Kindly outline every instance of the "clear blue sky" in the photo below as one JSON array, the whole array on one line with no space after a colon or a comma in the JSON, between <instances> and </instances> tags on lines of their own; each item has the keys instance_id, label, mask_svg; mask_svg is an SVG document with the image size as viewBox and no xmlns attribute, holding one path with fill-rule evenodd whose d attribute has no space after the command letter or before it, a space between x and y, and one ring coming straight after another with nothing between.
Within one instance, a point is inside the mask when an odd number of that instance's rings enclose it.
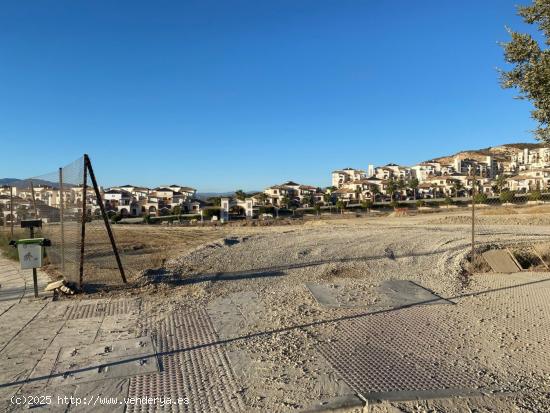
<instances>
[{"instance_id":1,"label":"clear blue sky","mask_svg":"<svg viewBox=\"0 0 550 413\"><path fill-rule=\"evenodd\" d=\"M329 185L331 170L349 166L366 168L368 164L402 163L409 164L462 150L519 141L533 141L530 132L535 126L529 117L530 103L513 99L515 92L500 90L496 68L504 65L498 41L509 40L504 26L526 30L513 6L528 0L396 1L299 0L247 1L13 1L2 1L0 15L0 177L25 177L49 172L89 152L99 178L103 185L181 183L205 191L257 189L289 179L313 185Z\"/></svg>"}]
</instances>

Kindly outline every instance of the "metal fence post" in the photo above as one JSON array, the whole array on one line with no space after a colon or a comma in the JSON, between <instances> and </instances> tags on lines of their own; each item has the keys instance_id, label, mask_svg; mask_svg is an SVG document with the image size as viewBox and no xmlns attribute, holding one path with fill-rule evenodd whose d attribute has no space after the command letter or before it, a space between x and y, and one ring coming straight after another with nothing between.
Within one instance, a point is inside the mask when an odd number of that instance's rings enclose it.
<instances>
[{"instance_id":1,"label":"metal fence post","mask_svg":"<svg viewBox=\"0 0 550 413\"><path fill-rule=\"evenodd\" d=\"M59 168L59 192L60 196L59 200L60 220L60 238L61 244L60 248L61 256L61 270L65 279L65 254L64 219L64 204L63 181L63 168Z\"/></svg>"},{"instance_id":2,"label":"metal fence post","mask_svg":"<svg viewBox=\"0 0 550 413\"><path fill-rule=\"evenodd\" d=\"M83 282L84 264L85 240L85 235L87 212L86 198L87 196L87 173L86 156L84 156L83 166L83 176L82 199L82 205L81 228L80 253L79 278L79 289L82 289Z\"/></svg>"},{"instance_id":3,"label":"metal fence post","mask_svg":"<svg viewBox=\"0 0 550 413\"><path fill-rule=\"evenodd\" d=\"M472 205L471 240L471 258L472 272L475 267L475 210L476 180L476 176L475 171L473 175L472 186Z\"/></svg>"},{"instance_id":4,"label":"metal fence post","mask_svg":"<svg viewBox=\"0 0 550 413\"><path fill-rule=\"evenodd\" d=\"M13 192L13 187L14 186L10 185L10 225L11 235L11 239L13 239L14 235L14 211Z\"/></svg>"},{"instance_id":5,"label":"metal fence post","mask_svg":"<svg viewBox=\"0 0 550 413\"><path fill-rule=\"evenodd\" d=\"M100 209L104 222L108 235L122 280L126 285L127 281L124 270L112 231L107 214L106 214L103 202L97 181L88 155L86 153L84 156L84 161L85 171L89 169L90 177L96 195L96 199L99 205Z\"/></svg>"}]
</instances>

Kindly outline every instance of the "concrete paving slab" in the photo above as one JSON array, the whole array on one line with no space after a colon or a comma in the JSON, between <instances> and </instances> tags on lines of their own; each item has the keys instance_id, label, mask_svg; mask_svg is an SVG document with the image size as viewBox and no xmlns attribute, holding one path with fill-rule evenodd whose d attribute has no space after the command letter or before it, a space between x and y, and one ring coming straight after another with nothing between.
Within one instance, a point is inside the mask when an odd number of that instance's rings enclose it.
<instances>
[{"instance_id":1,"label":"concrete paving slab","mask_svg":"<svg viewBox=\"0 0 550 413\"><path fill-rule=\"evenodd\" d=\"M0 357L3 350L7 344L13 340L15 336L19 334L25 326L43 310L47 303L40 301L36 301L31 303L18 303L13 305L10 310L3 313L0 317L0 324L3 328L2 334L0 336Z\"/></svg>"},{"instance_id":2,"label":"concrete paving slab","mask_svg":"<svg viewBox=\"0 0 550 413\"><path fill-rule=\"evenodd\" d=\"M366 308L372 310L377 310L387 308L395 308L404 306L417 305L451 304L451 302L440 297L418 284L408 280L400 280L394 279L382 282L380 285L373 285L360 290L345 284L323 284L307 283L306 287L320 305L329 308Z\"/></svg>"},{"instance_id":3,"label":"concrete paving slab","mask_svg":"<svg viewBox=\"0 0 550 413\"><path fill-rule=\"evenodd\" d=\"M60 349L54 368L52 372L53 377L50 382L57 385L72 384L78 384L86 382L141 375L158 372L159 368L156 352L150 336L146 336L137 339L103 342L97 342L88 345L65 347Z\"/></svg>"},{"instance_id":4,"label":"concrete paving slab","mask_svg":"<svg viewBox=\"0 0 550 413\"><path fill-rule=\"evenodd\" d=\"M517 272L521 270L518 266L515 261L507 250L489 250L482 254L483 257L494 272L499 273L513 273Z\"/></svg>"},{"instance_id":5,"label":"concrete paving slab","mask_svg":"<svg viewBox=\"0 0 550 413\"><path fill-rule=\"evenodd\" d=\"M128 397L129 380L126 378L117 378L83 383L78 385L74 393L74 397L80 398L83 402L78 405L71 405L68 412L118 413L122 413L126 411L126 406L123 399Z\"/></svg>"}]
</instances>

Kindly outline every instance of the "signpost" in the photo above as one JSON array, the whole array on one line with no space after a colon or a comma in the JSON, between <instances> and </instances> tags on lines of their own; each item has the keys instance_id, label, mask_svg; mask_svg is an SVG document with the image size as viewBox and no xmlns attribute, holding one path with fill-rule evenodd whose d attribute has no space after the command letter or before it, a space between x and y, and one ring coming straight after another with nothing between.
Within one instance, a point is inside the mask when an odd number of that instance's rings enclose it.
<instances>
[{"instance_id":1,"label":"signpost","mask_svg":"<svg viewBox=\"0 0 550 413\"><path fill-rule=\"evenodd\" d=\"M21 228L28 228L30 232L30 239L22 239L15 241L11 241L10 244L17 247L21 269L32 269L33 278L34 294L35 298L38 298L37 268L42 267L42 260L45 246L49 246L52 244L49 240L42 238L34 238L34 229L37 228L42 227L42 220L38 219L32 220L21 220Z\"/></svg>"}]
</instances>

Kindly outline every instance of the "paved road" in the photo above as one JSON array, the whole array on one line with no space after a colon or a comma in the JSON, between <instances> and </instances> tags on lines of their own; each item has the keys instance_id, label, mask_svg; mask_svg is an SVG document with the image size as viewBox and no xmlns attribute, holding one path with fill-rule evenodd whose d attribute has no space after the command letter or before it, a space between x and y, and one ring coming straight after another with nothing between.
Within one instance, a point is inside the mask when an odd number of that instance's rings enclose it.
<instances>
[{"instance_id":1,"label":"paved road","mask_svg":"<svg viewBox=\"0 0 550 413\"><path fill-rule=\"evenodd\" d=\"M10 306L14 304L30 298L34 298L32 270L20 270L18 262L13 261L6 258L0 254L0 314L6 310ZM38 271L38 284L40 297L43 298L51 295L44 292L44 288L49 281L49 277L43 271Z\"/></svg>"}]
</instances>

